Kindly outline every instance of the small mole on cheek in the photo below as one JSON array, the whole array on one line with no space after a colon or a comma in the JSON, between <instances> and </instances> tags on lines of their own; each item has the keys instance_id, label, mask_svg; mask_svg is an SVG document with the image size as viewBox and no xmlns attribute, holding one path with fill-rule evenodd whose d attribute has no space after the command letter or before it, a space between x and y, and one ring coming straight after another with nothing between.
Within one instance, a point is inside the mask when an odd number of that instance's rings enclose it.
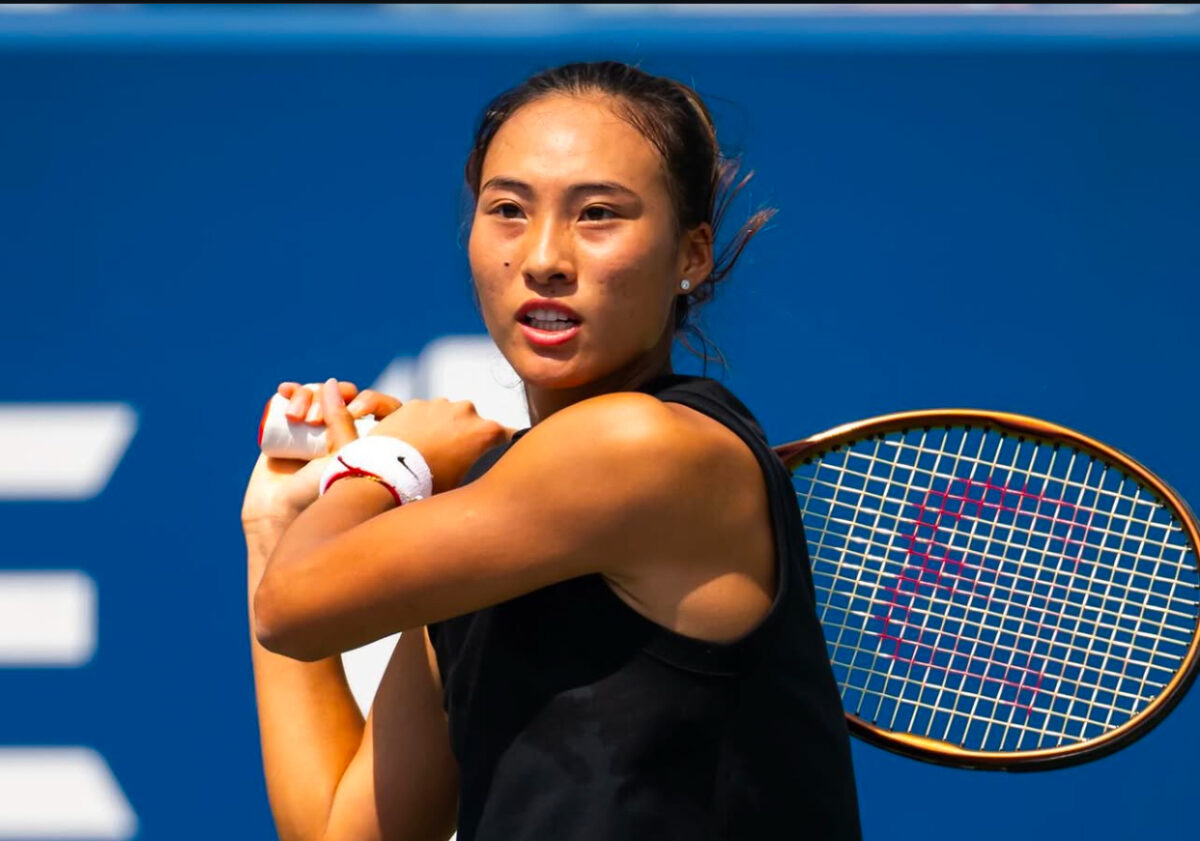
<instances>
[{"instance_id":1,"label":"small mole on cheek","mask_svg":"<svg viewBox=\"0 0 1200 841\"><path fill-rule=\"evenodd\" d=\"M505 262L504 265L505 267L509 267L510 265L510 263L509 262Z\"/></svg>"}]
</instances>

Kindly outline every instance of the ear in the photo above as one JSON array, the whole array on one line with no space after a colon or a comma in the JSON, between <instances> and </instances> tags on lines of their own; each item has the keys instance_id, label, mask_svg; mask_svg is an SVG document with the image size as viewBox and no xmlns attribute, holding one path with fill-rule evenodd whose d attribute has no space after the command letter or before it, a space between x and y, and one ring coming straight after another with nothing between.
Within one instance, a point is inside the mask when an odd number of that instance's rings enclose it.
<instances>
[{"instance_id":1,"label":"ear","mask_svg":"<svg viewBox=\"0 0 1200 841\"><path fill-rule=\"evenodd\" d=\"M684 277L690 281L690 291L695 291L698 286L707 280L713 269L714 264L713 247L713 234L711 224L703 223L697 227L685 232L681 238L677 263L679 273L675 279L676 286Z\"/></svg>"}]
</instances>

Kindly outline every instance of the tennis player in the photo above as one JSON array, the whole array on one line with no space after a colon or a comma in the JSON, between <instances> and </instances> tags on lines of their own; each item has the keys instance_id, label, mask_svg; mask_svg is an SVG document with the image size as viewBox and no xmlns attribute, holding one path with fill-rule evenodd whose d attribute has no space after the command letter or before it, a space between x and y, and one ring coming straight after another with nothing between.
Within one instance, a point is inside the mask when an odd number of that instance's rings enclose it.
<instances>
[{"instance_id":1,"label":"tennis player","mask_svg":"<svg viewBox=\"0 0 1200 841\"><path fill-rule=\"evenodd\" d=\"M790 480L747 408L714 380L672 374L671 344L770 213L754 215L715 259L713 237L734 182L707 108L691 88L620 63L572 64L538 74L488 105L465 170L476 201L468 251L475 288L487 331L524 382L532 425L516 434L478 416L469 403L399 400L331 379L315 393L292 382L280 385L292 418L327 425L333 455L305 464L260 458L248 483L242 515L248 546L253 658L267 790L281 839L445 839L457 829L461 841L661 841L665 839L855 839L860 833L846 726L815 610L801 521ZM365 723L348 687L338 654L402 630ZM352 418L369 413L383 420L358 440ZM390 314L370 329L394 329Z\"/></svg>"}]
</instances>

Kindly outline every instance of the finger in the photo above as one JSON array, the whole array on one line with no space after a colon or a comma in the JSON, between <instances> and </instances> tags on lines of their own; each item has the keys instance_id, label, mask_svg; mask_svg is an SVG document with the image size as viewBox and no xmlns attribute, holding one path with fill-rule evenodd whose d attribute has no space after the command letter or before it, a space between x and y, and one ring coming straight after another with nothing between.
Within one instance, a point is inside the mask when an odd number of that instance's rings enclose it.
<instances>
[{"instance_id":1,"label":"finger","mask_svg":"<svg viewBox=\"0 0 1200 841\"><path fill-rule=\"evenodd\" d=\"M277 393L286 398L290 398L294 393L295 389L300 387L299 383L290 381L286 381L279 384L277 388Z\"/></svg>"},{"instance_id":2,"label":"finger","mask_svg":"<svg viewBox=\"0 0 1200 841\"><path fill-rule=\"evenodd\" d=\"M400 408L402 402L397 398L368 389L358 394L348 405L348 409L353 417L358 418L371 415L378 419L383 418Z\"/></svg>"},{"instance_id":3,"label":"finger","mask_svg":"<svg viewBox=\"0 0 1200 841\"><path fill-rule=\"evenodd\" d=\"M294 391L285 414L288 418L294 421L302 421L306 417L312 401L313 394L308 388L302 387L297 387Z\"/></svg>"},{"instance_id":4,"label":"finger","mask_svg":"<svg viewBox=\"0 0 1200 841\"><path fill-rule=\"evenodd\" d=\"M354 421L346 407L336 380L331 378L322 386L320 396L327 432L327 439L330 454L335 452L343 446L358 437Z\"/></svg>"},{"instance_id":5,"label":"finger","mask_svg":"<svg viewBox=\"0 0 1200 841\"><path fill-rule=\"evenodd\" d=\"M322 401L317 396L313 401L305 421L311 425L318 426L324 425L324 411L322 405ZM347 401L355 398L358 393L357 388L354 383L346 381L338 382L338 389L343 401Z\"/></svg>"},{"instance_id":6,"label":"finger","mask_svg":"<svg viewBox=\"0 0 1200 841\"><path fill-rule=\"evenodd\" d=\"M324 382L312 382L301 384L289 381L280 384L281 390L283 386L298 387L302 387L311 391L315 399L319 399L318 396ZM349 401L358 393L358 388L352 381L338 381L339 388L344 400Z\"/></svg>"}]
</instances>

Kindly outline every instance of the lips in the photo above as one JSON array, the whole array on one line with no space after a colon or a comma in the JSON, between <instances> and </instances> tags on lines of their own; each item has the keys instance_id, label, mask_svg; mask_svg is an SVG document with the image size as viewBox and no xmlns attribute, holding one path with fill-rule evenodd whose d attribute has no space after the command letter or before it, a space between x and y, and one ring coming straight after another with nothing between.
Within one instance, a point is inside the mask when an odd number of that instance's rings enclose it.
<instances>
[{"instance_id":1,"label":"lips","mask_svg":"<svg viewBox=\"0 0 1200 841\"><path fill-rule=\"evenodd\" d=\"M582 320L578 313L560 302L547 299L532 299L521 306L517 311L516 318L527 338L534 344L540 346L551 346L563 344L578 334Z\"/></svg>"}]
</instances>

